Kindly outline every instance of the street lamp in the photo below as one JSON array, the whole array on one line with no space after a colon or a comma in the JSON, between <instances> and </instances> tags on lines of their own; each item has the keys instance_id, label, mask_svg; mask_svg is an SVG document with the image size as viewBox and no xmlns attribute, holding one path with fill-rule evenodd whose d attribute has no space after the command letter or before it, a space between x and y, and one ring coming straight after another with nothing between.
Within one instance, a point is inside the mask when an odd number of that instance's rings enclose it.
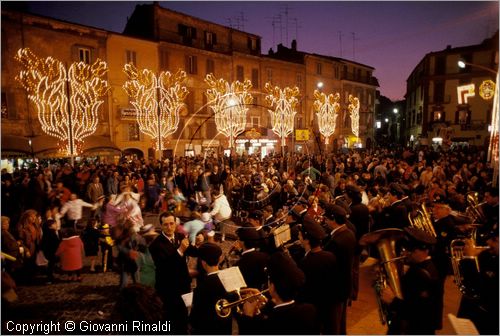
<instances>
[{"instance_id":1,"label":"street lamp","mask_svg":"<svg viewBox=\"0 0 500 336\"><path fill-rule=\"evenodd\" d=\"M485 66L472 63L466 62L462 60L457 61L458 67L459 67L463 69L467 66L475 67L489 72L495 75L497 74L497 71L494 70Z\"/></svg>"},{"instance_id":2,"label":"street lamp","mask_svg":"<svg viewBox=\"0 0 500 336\"><path fill-rule=\"evenodd\" d=\"M158 77L150 69L144 69L140 71L131 63L125 65L124 71L127 75L128 79L123 86L131 100L131 104L136 108L137 114L137 122L141 132L150 136L153 140L153 145L159 152L158 158L161 160L164 147L163 143L167 136L174 133L178 127L180 110L185 107L184 100L188 93L187 88L181 84L186 80L186 73L179 70L176 74L172 74L168 71L160 73Z\"/></svg>"},{"instance_id":3,"label":"street lamp","mask_svg":"<svg viewBox=\"0 0 500 336\"><path fill-rule=\"evenodd\" d=\"M205 93L209 102L210 106L214 113L217 130L229 138L229 148L233 148L235 138L245 130L247 117L248 105L252 103L253 98L250 92L252 85L250 80L245 80L243 83L236 81L230 84L222 78L217 80L212 74L207 74L205 81L209 87Z\"/></svg>"},{"instance_id":4,"label":"street lamp","mask_svg":"<svg viewBox=\"0 0 500 336\"><path fill-rule=\"evenodd\" d=\"M324 85L325 84L321 81L317 83L317 87L318 89L322 89Z\"/></svg>"},{"instance_id":5,"label":"street lamp","mask_svg":"<svg viewBox=\"0 0 500 336\"><path fill-rule=\"evenodd\" d=\"M398 114L398 112L399 112L397 108L394 108L393 111L394 114Z\"/></svg>"},{"instance_id":6,"label":"street lamp","mask_svg":"<svg viewBox=\"0 0 500 336\"><path fill-rule=\"evenodd\" d=\"M105 96L109 89L108 83L103 78L108 70L106 62L97 59L92 65L81 62L74 62L68 68L60 61L51 57L43 59L38 57L28 48L18 49L15 59L21 63L23 69L16 78L26 90L29 98L36 106L40 123L43 131L49 135L58 138L61 142L64 152L70 156L71 165L74 165L74 157L79 151L80 147L83 143L83 139L95 133L99 121L98 110L105 100L100 98Z\"/></svg>"}]
</instances>

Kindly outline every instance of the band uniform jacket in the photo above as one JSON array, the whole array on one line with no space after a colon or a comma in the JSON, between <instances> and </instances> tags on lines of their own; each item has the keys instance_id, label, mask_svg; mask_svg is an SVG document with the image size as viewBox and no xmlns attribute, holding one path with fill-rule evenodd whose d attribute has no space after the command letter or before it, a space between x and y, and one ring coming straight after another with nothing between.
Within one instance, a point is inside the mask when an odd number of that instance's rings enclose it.
<instances>
[{"instance_id":1,"label":"band uniform jacket","mask_svg":"<svg viewBox=\"0 0 500 336\"><path fill-rule=\"evenodd\" d=\"M377 223L377 229L390 228L399 228L401 229L409 225L408 218L408 213L407 209L403 203L398 200L389 206L384 209L382 215L381 219L381 223Z\"/></svg>"},{"instance_id":2,"label":"band uniform jacket","mask_svg":"<svg viewBox=\"0 0 500 336\"><path fill-rule=\"evenodd\" d=\"M338 293L340 301L344 301L350 298L352 293L353 269L354 258L357 242L354 233L345 225L343 225L332 234L327 237L324 244L324 250L332 252L336 256L338 268L340 275L338 278Z\"/></svg>"},{"instance_id":3,"label":"band uniform jacket","mask_svg":"<svg viewBox=\"0 0 500 336\"><path fill-rule=\"evenodd\" d=\"M328 251L321 250L317 252L310 251L298 264L304 273L306 280L300 296L300 300L308 303L314 304L317 310L322 335L323 334L339 334L341 322L341 301L337 294L338 289L337 280L340 276L335 255Z\"/></svg>"},{"instance_id":4,"label":"band uniform jacket","mask_svg":"<svg viewBox=\"0 0 500 336\"><path fill-rule=\"evenodd\" d=\"M266 269L269 257L270 256L266 253L260 251L254 250L242 254L237 264L247 285L247 287L254 288L261 290L267 285L267 276Z\"/></svg>"},{"instance_id":5,"label":"band uniform jacket","mask_svg":"<svg viewBox=\"0 0 500 336\"><path fill-rule=\"evenodd\" d=\"M439 274L432 259L428 259L418 264L412 265L401 279L401 287L403 294L404 300L394 299L390 306L391 311L395 313L395 317L393 325L394 330L389 329L388 334L434 334L435 330L442 329L443 297L443 291Z\"/></svg>"},{"instance_id":6,"label":"band uniform jacket","mask_svg":"<svg viewBox=\"0 0 500 336\"><path fill-rule=\"evenodd\" d=\"M279 307L271 308L268 316L264 317L260 315L253 318L246 316L239 317L239 321L240 334L255 334L306 335L319 334L319 327L316 308L312 304L306 303L300 303L295 302Z\"/></svg>"},{"instance_id":7,"label":"band uniform jacket","mask_svg":"<svg viewBox=\"0 0 500 336\"><path fill-rule=\"evenodd\" d=\"M216 314L215 305L218 300L227 297L226 292L217 274L218 273L211 273L194 289L192 307L190 317L191 324L193 329L191 334L208 334L231 335L232 331L232 318L221 318Z\"/></svg>"},{"instance_id":8,"label":"band uniform jacket","mask_svg":"<svg viewBox=\"0 0 500 336\"><path fill-rule=\"evenodd\" d=\"M437 242L434 248L433 255L433 259L436 266L439 272L443 278L451 272L451 266L449 254L449 250L451 241L456 238L455 225L456 224L453 215L449 215L434 222L434 230L435 228Z\"/></svg>"}]
</instances>

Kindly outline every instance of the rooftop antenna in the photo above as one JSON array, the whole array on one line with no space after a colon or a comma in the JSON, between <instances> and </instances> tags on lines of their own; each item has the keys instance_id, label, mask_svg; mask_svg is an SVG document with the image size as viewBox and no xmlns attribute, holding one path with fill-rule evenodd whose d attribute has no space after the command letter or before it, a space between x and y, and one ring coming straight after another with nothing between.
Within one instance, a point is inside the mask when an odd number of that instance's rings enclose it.
<instances>
[{"instance_id":1,"label":"rooftop antenna","mask_svg":"<svg viewBox=\"0 0 500 336\"><path fill-rule=\"evenodd\" d=\"M295 40L298 41L298 29L303 27L300 24L299 26L298 20L295 16L293 19L292 17L292 22L294 23L295 27Z\"/></svg>"},{"instance_id":2,"label":"rooftop antenna","mask_svg":"<svg viewBox=\"0 0 500 336\"><path fill-rule=\"evenodd\" d=\"M226 22L229 26L230 28L234 28L232 24L232 19L230 18L226 18Z\"/></svg>"},{"instance_id":3,"label":"rooftop antenna","mask_svg":"<svg viewBox=\"0 0 500 336\"><path fill-rule=\"evenodd\" d=\"M342 33L343 35L342 31L339 31L337 32L339 37L340 53L340 57L342 57Z\"/></svg>"},{"instance_id":4,"label":"rooftop antenna","mask_svg":"<svg viewBox=\"0 0 500 336\"><path fill-rule=\"evenodd\" d=\"M244 31L245 27L244 29L245 22L249 21L245 17L245 15L243 11L241 11L240 13L239 11L239 16L237 17L237 21L242 24L240 25L239 23L238 28L238 29Z\"/></svg>"},{"instance_id":5,"label":"rooftop antenna","mask_svg":"<svg viewBox=\"0 0 500 336\"><path fill-rule=\"evenodd\" d=\"M284 10L283 12L285 16L285 21L286 37L285 44L287 45L289 40L288 37L288 25L289 21L288 17L289 11L291 8L287 5L289 4L285 4Z\"/></svg>"},{"instance_id":6,"label":"rooftop antenna","mask_svg":"<svg viewBox=\"0 0 500 336\"><path fill-rule=\"evenodd\" d=\"M355 60L355 42L359 40L359 38L358 40L355 36L355 32L351 32L352 36L353 44L353 60Z\"/></svg>"}]
</instances>

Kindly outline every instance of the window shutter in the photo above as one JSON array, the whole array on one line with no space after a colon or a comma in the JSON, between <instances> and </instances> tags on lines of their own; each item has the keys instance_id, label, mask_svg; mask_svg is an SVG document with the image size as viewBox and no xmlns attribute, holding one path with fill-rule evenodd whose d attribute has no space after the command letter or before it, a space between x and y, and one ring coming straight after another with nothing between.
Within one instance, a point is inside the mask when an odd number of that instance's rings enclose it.
<instances>
[{"instance_id":1,"label":"window shutter","mask_svg":"<svg viewBox=\"0 0 500 336\"><path fill-rule=\"evenodd\" d=\"M218 36L214 33L212 33L212 40L214 45L217 44L217 41L216 36Z\"/></svg>"},{"instance_id":2,"label":"window shutter","mask_svg":"<svg viewBox=\"0 0 500 336\"><path fill-rule=\"evenodd\" d=\"M197 32L196 28L192 27L194 28L190 28L192 29L192 38L195 39L197 38Z\"/></svg>"},{"instance_id":3,"label":"window shutter","mask_svg":"<svg viewBox=\"0 0 500 336\"><path fill-rule=\"evenodd\" d=\"M247 46L250 51L251 49L251 44L252 46L251 42L251 38L249 36L247 39Z\"/></svg>"},{"instance_id":4,"label":"window shutter","mask_svg":"<svg viewBox=\"0 0 500 336\"><path fill-rule=\"evenodd\" d=\"M197 74L197 56L193 56L193 74Z\"/></svg>"},{"instance_id":5,"label":"window shutter","mask_svg":"<svg viewBox=\"0 0 500 336\"><path fill-rule=\"evenodd\" d=\"M185 58L185 72L189 74L190 72L189 56L186 55Z\"/></svg>"}]
</instances>

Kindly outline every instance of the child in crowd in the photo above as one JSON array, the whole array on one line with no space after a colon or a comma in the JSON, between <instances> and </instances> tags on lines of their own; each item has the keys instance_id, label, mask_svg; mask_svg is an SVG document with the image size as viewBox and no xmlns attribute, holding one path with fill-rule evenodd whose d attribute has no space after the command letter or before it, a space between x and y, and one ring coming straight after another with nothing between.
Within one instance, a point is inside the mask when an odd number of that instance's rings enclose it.
<instances>
[{"instance_id":1,"label":"child in crowd","mask_svg":"<svg viewBox=\"0 0 500 336\"><path fill-rule=\"evenodd\" d=\"M61 269L69 274L69 281L82 281L81 270L83 266L83 259L84 247L82 241L73 228L68 228L65 232L65 238L63 238L55 254L57 256L59 256L61 263Z\"/></svg>"}]
</instances>

